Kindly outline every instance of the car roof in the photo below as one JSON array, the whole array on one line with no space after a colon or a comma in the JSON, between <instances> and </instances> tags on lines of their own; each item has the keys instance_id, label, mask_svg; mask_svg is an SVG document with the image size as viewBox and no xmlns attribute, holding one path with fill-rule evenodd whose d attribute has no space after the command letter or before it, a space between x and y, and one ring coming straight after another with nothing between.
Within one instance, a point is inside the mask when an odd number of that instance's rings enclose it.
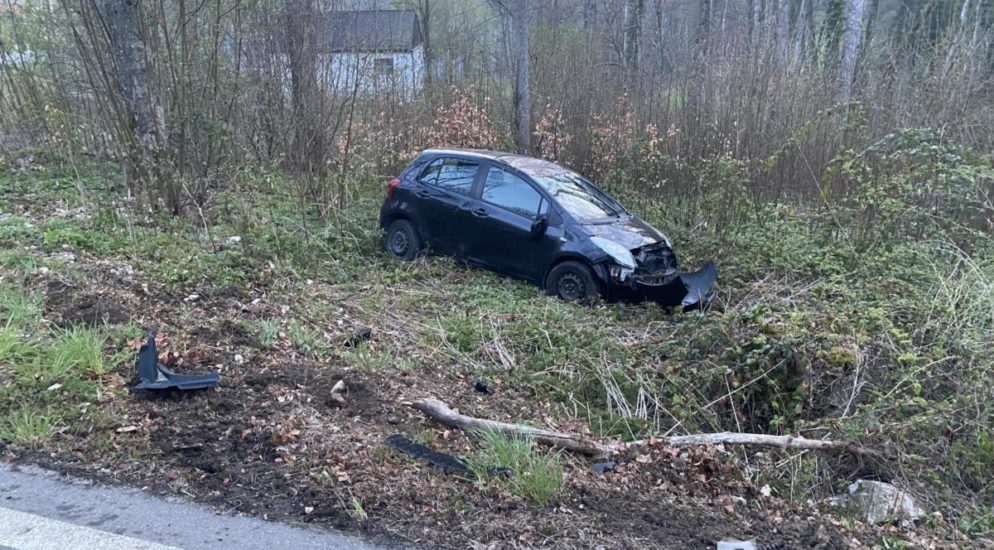
<instances>
[{"instance_id":1,"label":"car roof","mask_svg":"<svg viewBox=\"0 0 994 550\"><path fill-rule=\"evenodd\" d=\"M566 169L550 161L513 153L488 150L451 148L441 148L437 149L427 149L421 154L430 155L457 155L497 161L502 162L530 176L545 175L552 173L561 172Z\"/></svg>"}]
</instances>

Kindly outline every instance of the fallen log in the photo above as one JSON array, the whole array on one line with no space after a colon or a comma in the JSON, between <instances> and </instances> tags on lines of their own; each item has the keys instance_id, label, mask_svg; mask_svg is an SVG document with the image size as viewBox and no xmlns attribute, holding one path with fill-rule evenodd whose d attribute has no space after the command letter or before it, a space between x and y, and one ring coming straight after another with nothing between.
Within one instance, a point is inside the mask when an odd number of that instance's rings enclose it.
<instances>
[{"instance_id":1,"label":"fallen log","mask_svg":"<svg viewBox=\"0 0 994 550\"><path fill-rule=\"evenodd\" d=\"M440 400L430 398L403 403L422 412L432 419L446 426L466 430L489 429L509 434L529 437L542 444L594 457L603 457L618 453L627 448L649 445L648 441L602 443L579 435L553 431L523 425L472 417L459 413ZM657 444L672 447L680 447L723 444L770 447L784 449L816 450L847 453L860 456L880 456L878 452L846 441L836 441L789 436L728 432L695 434L655 438Z\"/></svg>"}]
</instances>

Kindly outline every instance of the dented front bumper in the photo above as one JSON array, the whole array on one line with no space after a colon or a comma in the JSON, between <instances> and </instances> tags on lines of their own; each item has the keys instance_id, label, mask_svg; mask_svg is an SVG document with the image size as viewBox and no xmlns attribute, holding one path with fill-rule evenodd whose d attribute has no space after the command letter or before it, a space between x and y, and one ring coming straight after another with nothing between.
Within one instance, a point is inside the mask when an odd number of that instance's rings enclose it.
<instances>
[{"instance_id":1,"label":"dented front bumper","mask_svg":"<svg viewBox=\"0 0 994 550\"><path fill-rule=\"evenodd\" d=\"M672 265L657 265L655 271L640 264L636 269L625 269L615 265L608 266L606 270L607 279L606 298L614 300L653 301L667 307L681 306L685 309L694 309L707 307L716 295L714 287L719 273L716 264L712 261L699 270L691 273L680 273L675 269L675 257Z\"/></svg>"}]
</instances>

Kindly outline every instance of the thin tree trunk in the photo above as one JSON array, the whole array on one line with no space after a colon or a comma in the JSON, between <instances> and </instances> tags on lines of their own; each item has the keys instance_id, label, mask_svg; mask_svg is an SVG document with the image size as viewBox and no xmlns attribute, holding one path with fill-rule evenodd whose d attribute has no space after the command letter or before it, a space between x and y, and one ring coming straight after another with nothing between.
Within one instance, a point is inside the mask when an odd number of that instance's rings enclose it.
<instances>
[{"instance_id":1,"label":"thin tree trunk","mask_svg":"<svg viewBox=\"0 0 994 550\"><path fill-rule=\"evenodd\" d=\"M316 101L317 89L315 59L315 12L312 0L288 0L286 5L287 37L287 51L290 64L294 135L290 157L295 169L301 174L312 175L322 168L321 153L323 149L320 130L315 119L317 108Z\"/></svg>"},{"instance_id":2,"label":"thin tree trunk","mask_svg":"<svg viewBox=\"0 0 994 550\"><path fill-rule=\"evenodd\" d=\"M585 0L582 12L582 26L584 30L588 30L592 29L596 19L597 8L595 0Z\"/></svg>"},{"instance_id":3,"label":"thin tree trunk","mask_svg":"<svg viewBox=\"0 0 994 550\"><path fill-rule=\"evenodd\" d=\"M865 10L865 0L846 0L840 76L839 102L847 102L851 99L857 61L862 40Z\"/></svg>"},{"instance_id":4,"label":"thin tree trunk","mask_svg":"<svg viewBox=\"0 0 994 550\"><path fill-rule=\"evenodd\" d=\"M431 88L433 82L434 54L432 49L431 30L431 0L420 0L418 3L420 14L420 24L424 47L424 58L425 70L424 81L427 87Z\"/></svg>"},{"instance_id":5,"label":"thin tree trunk","mask_svg":"<svg viewBox=\"0 0 994 550\"><path fill-rule=\"evenodd\" d=\"M515 85L515 106L517 114L517 146L520 153L530 153L530 140L531 136L530 121L529 66L529 51L528 4L527 0L513 0L512 17L513 36L516 44L517 52L517 65Z\"/></svg>"},{"instance_id":6,"label":"thin tree trunk","mask_svg":"<svg viewBox=\"0 0 994 550\"><path fill-rule=\"evenodd\" d=\"M141 3L137 0L101 0L100 9L105 23L112 57L116 71L116 81L122 95L131 135L126 138L129 159L127 164L129 181L133 192L146 196L151 206L160 198L165 199L167 207L175 213L179 211L178 197L171 182L167 182L164 168L166 136L165 115L157 94L152 90L151 69L142 27L141 14Z\"/></svg>"},{"instance_id":7,"label":"thin tree trunk","mask_svg":"<svg viewBox=\"0 0 994 550\"><path fill-rule=\"evenodd\" d=\"M775 19L776 23L777 44L781 62L786 63L790 51L789 38L789 27L790 9L788 0L779 0L776 9Z\"/></svg>"},{"instance_id":8,"label":"thin tree trunk","mask_svg":"<svg viewBox=\"0 0 994 550\"><path fill-rule=\"evenodd\" d=\"M811 0L801 0L796 20L795 29L793 55L793 62L798 62L802 59L808 40L809 19L810 5Z\"/></svg>"}]
</instances>

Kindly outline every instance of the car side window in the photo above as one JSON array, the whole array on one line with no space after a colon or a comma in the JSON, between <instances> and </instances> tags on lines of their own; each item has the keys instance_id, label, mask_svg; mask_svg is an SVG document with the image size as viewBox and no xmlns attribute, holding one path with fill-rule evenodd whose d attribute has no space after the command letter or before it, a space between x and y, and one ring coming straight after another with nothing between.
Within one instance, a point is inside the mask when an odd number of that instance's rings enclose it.
<instances>
[{"instance_id":1,"label":"car side window","mask_svg":"<svg viewBox=\"0 0 994 550\"><path fill-rule=\"evenodd\" d=\"M440 158L429 163L419 178L421 183L471 196L474 179L479 166L477 162L451 158Z\"/></svg>"},{"instance_id":2,"label":"car side window","mask_svg":"<svg viewBox=\"0 0 994 550\"><path fill-rule=\"evenodd\" d=\"M523 179L507 171L494 167L490 167L483 185L482 200L528 218L535 218L540 212L548 209L548 203L536 189Z\"/></svg>"}]
</instances>

